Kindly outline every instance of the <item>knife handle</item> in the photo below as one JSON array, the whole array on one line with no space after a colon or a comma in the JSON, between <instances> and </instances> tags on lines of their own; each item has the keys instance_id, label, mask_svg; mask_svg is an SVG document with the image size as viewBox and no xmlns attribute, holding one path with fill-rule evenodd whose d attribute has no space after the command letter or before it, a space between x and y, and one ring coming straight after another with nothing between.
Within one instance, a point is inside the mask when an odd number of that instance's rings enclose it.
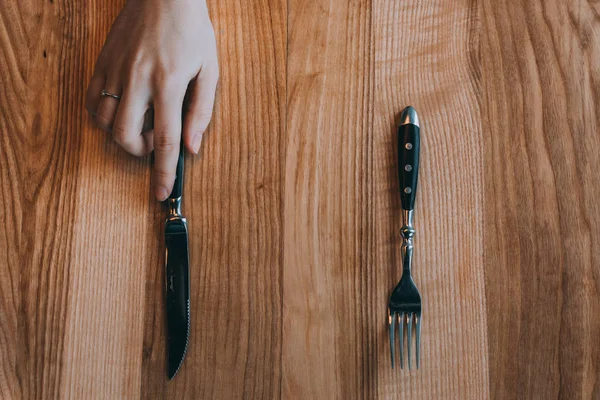
<instances>
[{"instance_id":1,"label":"knife handle","mask_svg":"<svg viewBox=\"0 0 600 400\"><path fill-rule=\"evenodd\" d=\"M176 176L174 184L173 189L169 197L171 199L177 199L182 197L183 188L184 170L184 148L182 142L180 149L176 172Z\"/></svg>"},{"instance_id":2,"label":"knife handle","mask_svg":"<svg viewBox=\"0 0 600 400\"><path fill-rule=\"evenodd\" d=\"M419 161L420 139L420 126L410 123L406 123L399 126L398 131L398 164L399 184L402 207L405 210L413 210L416 196Z\"/></svg>"}]
</instances>

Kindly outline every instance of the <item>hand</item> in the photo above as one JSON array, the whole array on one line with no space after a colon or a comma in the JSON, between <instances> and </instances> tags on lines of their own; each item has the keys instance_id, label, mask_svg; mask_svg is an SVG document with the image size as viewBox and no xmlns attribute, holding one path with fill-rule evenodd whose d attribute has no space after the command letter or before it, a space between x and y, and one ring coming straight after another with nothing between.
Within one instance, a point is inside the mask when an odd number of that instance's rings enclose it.
<instances>
[{"instance_id":1,"label":"hand","mask_svg":"<svg viewBox=\"0 0 600 400\"><path fill-rule=\"evenodd\" d=\"M86 108L103 129L112 133L113 139L129 153L139 156L155 151L153 178L154 194L159 201L165 200L173 188L183 126L183 141L189 152L197 154L200 148L203 134L211 119L219 74L215 38L205 2L201 0L129 0L114 22L97 62L86 96ZM154 107L154 128L143 132L145 112ZM118 99L101 95L102 89L121 97Z\"/></svg>"}]
</instances>

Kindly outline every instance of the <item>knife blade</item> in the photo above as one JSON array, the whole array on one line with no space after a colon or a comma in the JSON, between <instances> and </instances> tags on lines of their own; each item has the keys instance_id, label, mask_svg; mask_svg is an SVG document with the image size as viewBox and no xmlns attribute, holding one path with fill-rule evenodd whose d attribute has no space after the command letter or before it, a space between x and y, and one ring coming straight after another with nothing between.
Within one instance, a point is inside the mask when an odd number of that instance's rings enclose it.
<instances>
[{"instance_id":1,"label":"knife blade","mask_svg":"<svg viewBox=\"0 0 600 400\"><path fill-rule=\"evenodd\" d=\"M170 380L176 375L182 364L186 354L188 344L190 327L190 294L189 271L188 234L187 222L181 213L181 203L183 187L184 163L184 150L181 146L178 162L174 187L172 192L168 199L169 213L165 226L166 258L166 267L165 292L167 327L167 346L168 362L167 375Z\"/></svg>"}]
</instances>

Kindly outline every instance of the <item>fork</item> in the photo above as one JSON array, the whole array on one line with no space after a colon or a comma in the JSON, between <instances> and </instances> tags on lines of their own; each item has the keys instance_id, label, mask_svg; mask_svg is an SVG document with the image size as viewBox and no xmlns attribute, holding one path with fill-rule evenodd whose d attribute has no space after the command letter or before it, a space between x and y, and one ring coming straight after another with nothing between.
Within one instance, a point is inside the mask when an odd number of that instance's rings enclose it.
<instances>
[{"instance_id":1,"label":"fork","mask_svg":"<svg viewBox=\"0 0 600 400\"><path fill-rule=\"evenodd\" d=\"M389 299L388 314L391 360L392 368L394 368L395 348L395 333L396 321L398 322L400 363L400 368L404 367L404 330L406 325L407 338L408 368L411 369L411 343L413 319L415 323L416 359L416 367L419 368L420 360L421 300L420 294L411 276L411 267L413 251L413 239L415 232L413 225L413 211L417 186L420 140L420 129L418 116L415 109L410 106L404 109L401 115L401 121L398 131L398 166L403 224L400 231L403 240L401 249L403 270L401 279L394 289Z\"/></svg>"}]
</instances>

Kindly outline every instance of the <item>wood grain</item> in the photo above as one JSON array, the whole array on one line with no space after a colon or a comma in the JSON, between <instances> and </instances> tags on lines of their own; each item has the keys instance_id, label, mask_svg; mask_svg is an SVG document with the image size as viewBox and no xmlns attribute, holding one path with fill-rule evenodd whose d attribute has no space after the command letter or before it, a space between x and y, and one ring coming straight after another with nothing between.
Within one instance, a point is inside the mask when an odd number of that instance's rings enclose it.
<instances>
[{"instance_id":1,"label":"wood grain","mask_svg":"<svg viewBox=\"0 0 600 400\"><path fill-rule=\"evenodd\" d=\"M81 60L87 42L83 41L85 27L85 8L83 3L26 2L4 2L0 8L0 68L2 72L0 95L2 99L0 123L1 204L0 218L2 229L0 248L2 263L0 271L0 351L2 363L0 370L0 393L3 398L32 399L57 397L64 388L60 382L65 370L63 354L67 341L67 307L70 292L69 277L74 264L70 256L75 241L73 216L77 209L78 171L81 126L85 123L81 106L84 80Z\"/></svg>"},{"instance_id":2,"label":"wood grain","mask_svg":"<svg viewBox=\"0 0 600 400\"><path fill-rule=\"evenodd\" d=\"M174 381L166 382L165 369L163 207L150 196L150 158L131 158L90 122L83 108L83 95L100 47L124 0L96 1L1 2L0 7L0 399L104 398L228 399L600 399L600 185L596 175L600 168L600 8L591 1L478 0L402 2L387 0L209 0L222 70L216 110L201 156L187 159L184 210L191 230L192 339L184 366ZM421 169L416 209L415 279L424 300L421 371L390 369L386 318L388 295L399 278L400 210L396 172L395 134L398 114L409 103L418 109L422 127Z\"/></svg>"},{"instance_id":3,"label":"wood grain","mask_svg":"<svg viewBox=\"0 0 600 400\"><path fill-rule=\"evenodd\" d=\"M67 278L70 290L67 306L65 342L63 353L64 372L61 378L61 397L94 398L99 393L109 398L138 397L140 393L142 339L144 330L143 307L144 280L140 279L147 265L149 226L155 221L139 216L148 214L149 193L147 183L150 179L148 158L136 159L123 153L111 140L109 136L97 130L89 119L85 118L86 123L81 132L78 189L75 195L78 206L70 216L74 222L73 247L70 258L75 270ZM123 1L112 1L105 10L106 3L90 2L85 16L89 48L83 61L82 85L84 90L91 73L98 53ZM93 15L103 16L95 22Z\"/></svg>"},{"instance_id":4,"label":"wood grain","mask_svg":"<svg viewBox=\"0 0 600 400\"><path fill-rule=\"evenodd\" d=\"M290 3L288 38L288 109L284 207L283 373L282 398L351 398L358 395L370 397L373 392L369 354L366 337L375 333L368 311L370 291L368 277L373 273L367 259L370 250L368 240L368 175L370 157L371 87L371 22L369 1L339 2L305 0Z\"/></svg>"},{"instance_id":5,"label":"wood grain","mask_svg":"<svg viewBox=\"0 0 600 400\"><path fill-rule=\"evenodd\" d=\"M520 2L516 1L484 1L482 9L482 104L485 139L485 192L486 196L485 241L485 262L490 364L490 387L494 398L600 399L600 350L598 344L600 333L600 230L599 184L596 176L600 167L599 102L600 30L598 10L592 3L573 1Z\"/></svg>"}]
</instances>

